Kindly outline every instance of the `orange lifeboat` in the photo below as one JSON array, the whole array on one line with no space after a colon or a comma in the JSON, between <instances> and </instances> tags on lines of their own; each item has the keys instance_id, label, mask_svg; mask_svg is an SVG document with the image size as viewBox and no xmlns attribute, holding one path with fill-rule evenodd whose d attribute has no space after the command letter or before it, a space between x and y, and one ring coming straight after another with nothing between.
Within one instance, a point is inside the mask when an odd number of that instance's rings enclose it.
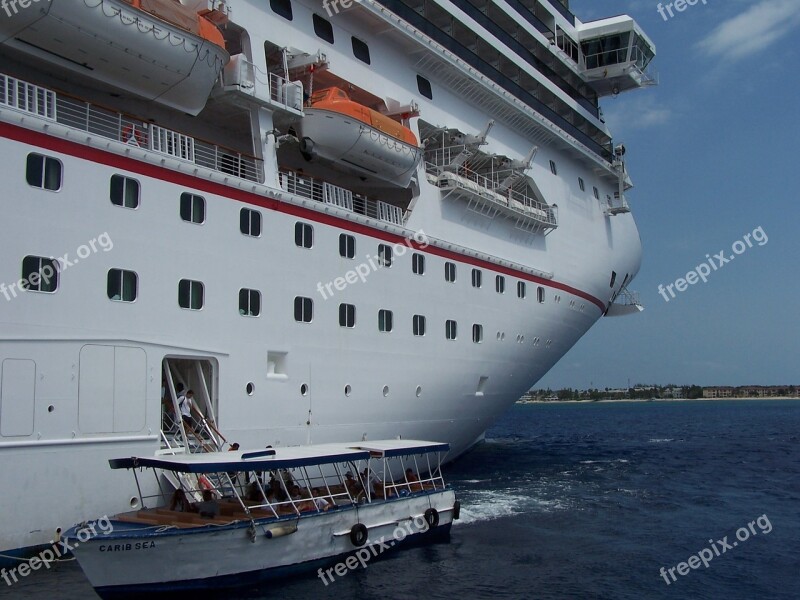
<instances>
[{"instance_id":1,"label":"orange lifeboat","mask_svg":"<svg viewBox=\"0 0 800 600\"><path fill-rule=\"evenodd\" d=\"M303 118L295 127L301 140L301 152L307 160L319 158L336 163L342 169L368 174L401 187L407 187L422 157L416 136L410 129L397 121L370 108L354 101L340 88L330 87L314 93L310 99L310 107L305 108Z\"/></svg>"}]
</instances>

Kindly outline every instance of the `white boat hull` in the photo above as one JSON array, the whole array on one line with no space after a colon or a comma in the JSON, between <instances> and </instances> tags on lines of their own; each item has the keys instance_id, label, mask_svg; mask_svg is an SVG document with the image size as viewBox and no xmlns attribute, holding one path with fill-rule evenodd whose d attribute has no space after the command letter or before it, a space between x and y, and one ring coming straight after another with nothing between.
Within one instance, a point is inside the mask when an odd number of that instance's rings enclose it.
<instances>
[{"instance_id":1,"label":"white boat hull","mask_svg":"<svg viewBox=\"0 0 800 600\"><path fill-rule=\"evenodd\" d=\"M352 118L329 110L309 108L304 110L305 116L294 126L301 140L301 148L307 155L323 158L351 170L362 172L402 187L407 187L421 159L422 154L419 148L403 142ZM310 148L304 138L310 140L314 143Z\"/></svg>"},{"instance_id":2,"label":"white boat hull","mask_svg":"<svg viewBox=\"0 0 800 600\"><path fill-rule=\"evenodd\" d=\"M248 532L249 522L240 521L230 525L159 531L164 527L147 527L111 520L114 530L107 535L98 535L81 544L81 536L71 532L66 543L76 546L74 553L91 583L103 597L133 592L178 590L196 588L227 587L315 569L324 564L333 564L333 558L359 550L350 540L349 531L359 522L367 526L370 534L361 554L373 558L381 551L407 539L425 540L448 532L452 522L455 493L447 490L391 501L350 507L306 516L256 521L255 540ZM295 533L268 538L265 529L297 524ZM434 528L427 528L423 514L430 508L437 508L440 523Z\"/></svg>"}]
</instances>

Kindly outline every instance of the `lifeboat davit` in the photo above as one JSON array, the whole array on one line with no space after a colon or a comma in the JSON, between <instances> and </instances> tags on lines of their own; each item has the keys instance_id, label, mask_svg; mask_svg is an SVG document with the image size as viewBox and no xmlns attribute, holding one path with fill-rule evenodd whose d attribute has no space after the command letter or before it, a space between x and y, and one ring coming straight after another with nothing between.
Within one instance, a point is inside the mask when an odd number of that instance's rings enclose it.
<instances>
[{"instance_id":1,"label":"lifeboat davit","mask_svg":"<svg viewBox=\"0 0 800 600\"><path fill-rule=\"evenodd\" d=\"M422 157L422 153L416 137L412 131L397 121L370 108L351 100L343 90L333 87L314 92L310 100L310 107L304 108L304 117L294 126L300 140L300 150L304 157L309 160L319 157L333 162L347 170L368 174L402 187L407 187Z\"/></svg>"},{"instance_id":2,"label":"lifeboat davit","mask_svg":"<svg viewBox=\"0 0 800 600\"><path fill-rule=\"evenodd\" d=\"M198 114L204 107L215 82L230 58L222 34L210 18L174 0L50 0L33 4L24 9L17 3L18 12L5 19L5 12L0 13L0 42L24 53L77 72L125 91L193 115Z\"/></svg>"}]
</instances>

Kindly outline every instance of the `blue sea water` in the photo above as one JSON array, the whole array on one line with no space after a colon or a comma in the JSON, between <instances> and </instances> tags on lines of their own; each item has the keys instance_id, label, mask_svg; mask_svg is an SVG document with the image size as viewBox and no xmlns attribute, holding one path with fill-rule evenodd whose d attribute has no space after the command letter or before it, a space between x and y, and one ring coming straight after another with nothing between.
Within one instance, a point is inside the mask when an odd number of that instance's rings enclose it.
<instances>
[{"instance_id":1,"label":"blue sea water","mask_svg":"<svg viewBox=\"0 0 800 600\"><path fill-rule=\"evenodd\" d=\"M315 575L270 584L264 588L225 593L216 597L290 600L358 598L365 600L478 598L539 599L586 598L619 599L799 599L800 588L800 401L712 401L704 402L673 402L516 405L488 432L486 442L445 471L462 501L462 519L453 527L449 541L392 553L325 586ZM75 562L34 574L9 589L0 581L1 597L40 598L93 598L93 593ZM665 581L659 569L669 569L706 549L721 551L724 536L731 547L698 568Z\"/></svg>"}]
</instances>

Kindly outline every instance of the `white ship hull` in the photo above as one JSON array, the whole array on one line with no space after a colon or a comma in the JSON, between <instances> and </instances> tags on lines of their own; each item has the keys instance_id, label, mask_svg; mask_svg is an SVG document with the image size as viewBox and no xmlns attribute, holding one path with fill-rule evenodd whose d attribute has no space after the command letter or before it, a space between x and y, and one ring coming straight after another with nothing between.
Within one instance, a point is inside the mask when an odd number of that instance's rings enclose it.
<instances>
[{"instance_id":1,"label":"white ship hull","mask_svg":"<svg viewBox=\"0 0 800 600\"><path fill-rule=\"evenodd\" d=\"M165 363L173 361L206 387L216 423L229 441L253 448L364 439L416 438L449 442L452 459L467 450L514 401L539 380L605 312L610 302L639 270L642 245L631 213L609 216L610 199L619 188L610 164L591 157L568 136L557 142L552 127L538 142L539 154L527 173L538 193L560 216L557 230L528 230L512 218L484 213L431 183L420 165L401 219L383 219L381 210L396 208L403 194L388 190L376 213L297 194L281 183L276 162L270 99L262 100L253 117L221 125L174 114L131 97L122 98L118 111L152 115L151 122L193 134L193 153L169 149L123 144L116 121L105 129L23 111L0 98L0 180L4 182L3 221L7 231L0 260L0 366L0 465L16 489L0 494L3 505L15 507L0 514L0 554L51 542L60 529L89 518L130 510L137 491L124 477L107 476L108 458L153 453L162 449L162 379ZM347 30L370 40L373 57L386 56L378 70L355 61L349 48L327 47L328 61L358 86L380 90L388 99L418 97L414 84L415 61L392 36L370 38L373 21L352 20ZM312 7L295 2L292 28L257 2L235 5L236 22L251 25L252 48L263 48L265 34L276 47L306 48L310 54L321 45L310 26ZM473 133L487 118L486 110L444 83L436 87L436 102L420 104L426 122ZM202 139L218 139L232 148L241 129L259 141L263 172L232 171L214 150L201 155ZM22 257L63 257L69 255L55 294L19 290ZM36 188L25 177L30 154L60 160L63 176L57 190ZM492 133L492 152L523 157L533 142L523 130L499 121ZM12 51L3 66L23 80L26 75L50 89L70 86L67 81ZM133 270L139 279L135 302L114 302L106 290L110 270ZM135 209L111 204L109 188L114 175L138 181L139 199ZM204 282L202 310L179 307L179 280ZM182 221L179 205L182 193L204 198L203 223ZM241 289L260 290L260 316L241 315L236 300ZM261 214L259 236L241 234L242 208ZM313 298L313 319L298 323L294 314L296 297ZM392 268L376 268L379 243L395 246ZM112 96L81 81L73 91L97 102ZM313 227L312 248L296 245L296 223ZM354 327L339 325L340 303L356 306ZM346 259L339 254L341 233L354 237L355 256ZM393 311L392 332L378 331L380 310ZM425 255L425 274L412 272L413 253ZM425 335L411 329L415 314L425 316ZM578 189L578 178L597 189L596 196ZM473 270L481 271L481 287L472 286ZM221 104L213 105L209 118L219 118ZM362 275L341 286L363 264Z\"/></svg>"}]
</instances>

